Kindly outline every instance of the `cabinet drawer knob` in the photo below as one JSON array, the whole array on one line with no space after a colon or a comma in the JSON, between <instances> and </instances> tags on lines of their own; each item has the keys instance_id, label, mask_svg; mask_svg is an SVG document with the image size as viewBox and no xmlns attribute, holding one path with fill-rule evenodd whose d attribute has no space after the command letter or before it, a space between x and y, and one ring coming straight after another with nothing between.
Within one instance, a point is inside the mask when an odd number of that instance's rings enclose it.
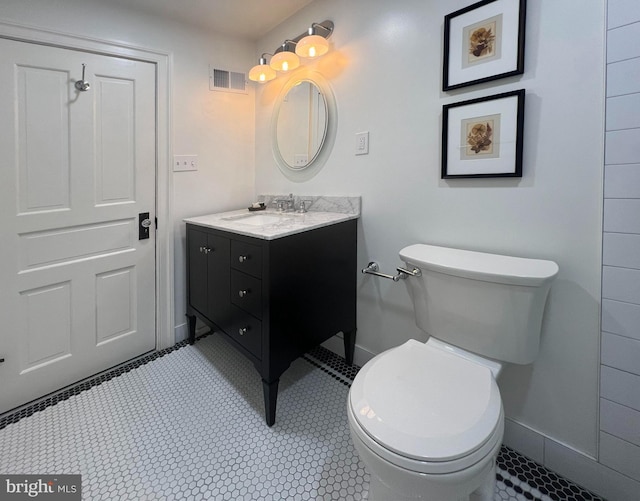
<instances>
[{"instance_id":1,"label":"cabinet drawer knob","mask_svg":"<svg viewBox=\"0 0 640 501\"><path fill-rule=\"evenodd\" d=\"M200 248L199 246L199 251L202 253L208 254L209 253L213 251L214 250L210 248L205 246L201 246Z\"/></svg>"},{"instance_id":2,"label":"cabinet drawer knob","mask_svg":"<svg viewBox=\"0 0 640 501\"><path fill-rule=\"evenodd\" d=\"M240 263L242 263L250 259L250 255L240 255L238 259Z\"/></svg>"},{"instance_id":3,"label":"cabinet drawer knob","mask_svg":"<svg viewBox=\"0 0 640 501\"><path fill-rule=\"evenodd\" d=\"M238 293L239 297L242 298L246 297L250 292L250 290L248 289L244 290L239 290Z\"/></svg>"},{"instance_id":4,"label":"cabinet drawer knob","mask_svg":"<svg viewBox=\"0 0 640 501\"><path fill-rule=\"evenodd\" d=\"M243 327L239 329L239 335L242 336L248 332L248 327Z\"/></svg>"}]
</instances>

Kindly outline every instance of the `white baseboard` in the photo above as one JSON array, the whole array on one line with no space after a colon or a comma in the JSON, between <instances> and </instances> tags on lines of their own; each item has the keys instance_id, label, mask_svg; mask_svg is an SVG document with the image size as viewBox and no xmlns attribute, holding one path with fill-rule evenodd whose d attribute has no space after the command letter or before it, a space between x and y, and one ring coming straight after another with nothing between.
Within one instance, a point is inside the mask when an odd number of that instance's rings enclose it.
<instances>
[{"instance_id":1,"label":"white baseboard","mask_svg":"<svg viewBox=\"0 0 640 501\"><path fill-rule=\"evenodd\" d=\"M175 342L176 344L188 338L188 323L186 322L179 325L175 326L174 330L175 336Z\"/></svg>"},{"instance_id":2,"label":"white baseboard","mask_svg":"<svg viewBox=\"0 0 640 501\"><path fill-rule=\"evenodd\" d=\"M610 501L637 501L640 490L640 482L637 481L599 463L593 458L510 419L505 419L505 429L504 444L556 473L601 496Z\"/></svg>"},{"instance_id":3,"label":"white baseboard","mask_svg":"<svg viewBox=\"0 0 640 501\"><path fill-rule=\"evenodd\" d=\"M175 334L175 344L187 339L189 332L188 323L186 322L179 325L175 326L174 330ZM201 335L210 330L208 326L198 323L196 329L196 336Z\"/></svg>"},{"instance_id":4,"label":"white baseboard","mask_svg":"<svg viewBox=\"0 0 640 501\"><path fill-rule=\"evenodd\" d=\"M539 464L544 464L544 445L545 437L537 432L506 417L505 422L505 428L503 444L507 446Z\"/></svg>"}]
</instances>

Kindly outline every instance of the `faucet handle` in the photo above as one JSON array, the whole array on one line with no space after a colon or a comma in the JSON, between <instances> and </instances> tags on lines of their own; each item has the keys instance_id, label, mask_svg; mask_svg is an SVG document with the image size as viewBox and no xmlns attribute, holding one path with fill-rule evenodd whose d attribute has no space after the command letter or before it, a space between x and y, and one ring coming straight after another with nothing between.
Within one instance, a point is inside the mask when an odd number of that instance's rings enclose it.
<instances>
[{"instance_id":1,"label":"faucet handle","mask_svg":"<svg viewBox=\"0 0 640 501\"><path fill-rule=\"evenodd\" d=\"M314 201L312 200L300 200L299 208L298 208L297 212L300 213L306 213L308 212L307 203L311 203Z\"/></svg>"}]
</instances>

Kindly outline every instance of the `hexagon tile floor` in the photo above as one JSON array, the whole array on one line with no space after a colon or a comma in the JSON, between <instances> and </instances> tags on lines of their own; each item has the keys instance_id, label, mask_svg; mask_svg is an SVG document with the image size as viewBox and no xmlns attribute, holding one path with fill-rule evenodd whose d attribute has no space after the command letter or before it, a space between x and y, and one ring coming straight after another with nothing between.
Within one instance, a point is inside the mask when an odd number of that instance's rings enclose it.
<instances>
[{"instance_id":1,"label":"hexagon tile floor","mask_svg":"<svg viewBox=\"0 0 640 501\"><path fill-rule=\"evenodd\" d=\"M345 408L348 389L357 371L329 351L319 347L295 362L281 378L276 423L271 429L264 423L262 386L254 367L219 336L209 334L192 346L182 344L65 390L24 410L0 417L0 474L82 474L82 497L86 500L354 500L367 499L369 477L351 445ZM594 500L599 499L503 446L498 462L498 483L494 500Z\"/></svg>"}]
</instances>

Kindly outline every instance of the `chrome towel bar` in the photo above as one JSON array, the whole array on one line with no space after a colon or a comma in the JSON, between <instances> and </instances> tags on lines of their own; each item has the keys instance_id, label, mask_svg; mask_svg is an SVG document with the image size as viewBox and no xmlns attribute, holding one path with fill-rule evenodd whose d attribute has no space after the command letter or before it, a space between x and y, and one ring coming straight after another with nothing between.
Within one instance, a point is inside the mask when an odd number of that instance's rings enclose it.
<instances>
[{"instance_id":1,"label":"chrome towel bar","mask_svg":"<svg viewBox=\"0 0 640 501\"><path fill-rule=\"evenodd\" d=\"M374 262L369 262L368 266L360 271L364 274L368 274L378 276L384 278L394 280L392 281L397 282L401 279L406 279L408 276L419 277L421 276L421 270L418 268L413 268L413 270L408 270L401 267L397 267L396 269L398 273L397 275L392 275L380 272L378 263Z\"/></svg>"}]
</instances>

